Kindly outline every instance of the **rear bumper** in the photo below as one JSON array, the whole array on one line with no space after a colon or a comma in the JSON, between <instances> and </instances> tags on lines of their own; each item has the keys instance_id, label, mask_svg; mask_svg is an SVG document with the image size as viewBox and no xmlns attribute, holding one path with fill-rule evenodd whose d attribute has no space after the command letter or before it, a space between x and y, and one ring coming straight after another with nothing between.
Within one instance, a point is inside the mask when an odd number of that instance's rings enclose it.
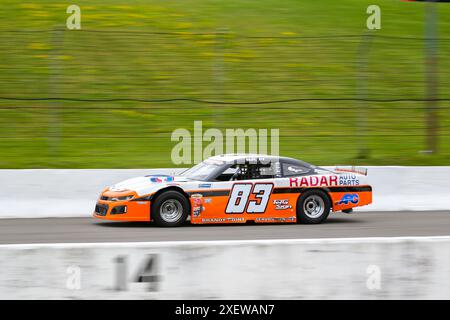
<instances>
[{"instance_id":1,"label":"rear bumper","mask_svg":"<svg viewBox=\"0 0 450 320\"><path fill-rule=\"evenodd\" d=\"M332 211L339 211L346 210L367 205L372 204L372 187L368 185L363 186L352 187L345 191L339 192L334 192L330 193L331 198L332 202Z\"/></svg>"}]
</instances>

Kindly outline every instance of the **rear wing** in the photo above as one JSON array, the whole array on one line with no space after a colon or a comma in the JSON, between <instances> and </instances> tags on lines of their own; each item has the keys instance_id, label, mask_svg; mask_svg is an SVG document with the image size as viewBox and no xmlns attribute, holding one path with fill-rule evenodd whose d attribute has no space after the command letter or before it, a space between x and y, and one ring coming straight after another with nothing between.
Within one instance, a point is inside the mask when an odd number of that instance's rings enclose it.
<instances>
[{"instance_id":1,"label":"rear wing","mask_svg":"<svg viewBox=\"0 0 450 320\"><path fill-rule=\"evenodd\" d=\"M355 173L367 176L367 168L354 166L336 166L334 170L336 172L342 172Z\"/></svg>"}]
</instances>

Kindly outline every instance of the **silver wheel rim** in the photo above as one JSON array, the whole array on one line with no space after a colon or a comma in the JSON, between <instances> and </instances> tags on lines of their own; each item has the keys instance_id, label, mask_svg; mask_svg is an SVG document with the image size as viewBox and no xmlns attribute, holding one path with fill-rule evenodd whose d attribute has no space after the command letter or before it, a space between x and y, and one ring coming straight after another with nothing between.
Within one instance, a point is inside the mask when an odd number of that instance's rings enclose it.
<instances>
[{"instance_id":1,"label":"silver wheel rim","mask_svg":"<svg viewBox=\"0 0 450 320\"><path fill-rule=\"evenodd\" d=\"M181 217L183 213L183 209L181 204L178 200L174 199L170 199L163 202L163 203L160 208L160 215L163 220L170 223L170 222L174 222L178 221Z\"/></svg>"},{"instance_id":2,"label":"silver wheel rim","mask_svg":"<svg viewBox=\"0 0 450 320\"><path fill-rule=\"evenodd\" d=\"M324 213L325 209L325 204L323 199L319 196L315 195L310 195L312 196L307 197L304 202L303 205L303 210L306 216L310 217L311 218L317 218L321 216Z\"/></svg>"}]
</instances>

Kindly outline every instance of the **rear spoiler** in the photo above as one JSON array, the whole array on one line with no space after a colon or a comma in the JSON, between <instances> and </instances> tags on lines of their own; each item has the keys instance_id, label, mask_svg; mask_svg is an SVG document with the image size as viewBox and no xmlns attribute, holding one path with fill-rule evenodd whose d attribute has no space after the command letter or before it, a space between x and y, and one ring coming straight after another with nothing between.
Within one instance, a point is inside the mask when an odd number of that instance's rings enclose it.
<instances>
[{"instance_id":1,"label":"rear spoiler","mask_svg":"<svg viewBox=\"0 0 450 320\"><path fill-rule=\"evenodd\" d=\"M367 168L354 166L336 166L336 168L334 170L334 171L339 172L358 173L356 174L366 175L367 177Z\"/></svg>"}]
</instances>

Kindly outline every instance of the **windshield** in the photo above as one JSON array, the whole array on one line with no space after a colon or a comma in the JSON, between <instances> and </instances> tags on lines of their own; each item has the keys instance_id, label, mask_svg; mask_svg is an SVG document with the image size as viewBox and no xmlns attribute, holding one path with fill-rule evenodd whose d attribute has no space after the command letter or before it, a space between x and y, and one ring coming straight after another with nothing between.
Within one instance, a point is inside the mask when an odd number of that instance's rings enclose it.
<instances>
[{"instance_id":1,"label":"windshield","mask_svg":"<svg viewBox=\"0 0 450 320\"><path fill-rule=\"evenodd\" d=\"M207 180L211 175L213 173L223 167L223 163L209 162L204 161L185 171L180 175L194 180Z\"/></svg>"}]
</instances>

